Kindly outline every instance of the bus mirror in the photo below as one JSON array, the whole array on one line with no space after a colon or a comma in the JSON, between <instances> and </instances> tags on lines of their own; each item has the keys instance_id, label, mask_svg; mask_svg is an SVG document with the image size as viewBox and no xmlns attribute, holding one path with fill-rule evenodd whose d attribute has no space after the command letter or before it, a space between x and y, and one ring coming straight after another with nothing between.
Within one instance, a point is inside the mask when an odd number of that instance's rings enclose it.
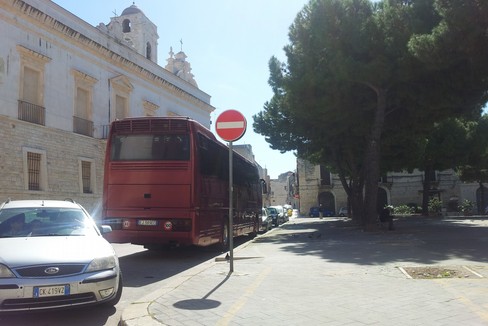
<instances>
[{"instance_id":1,"label":"bus mirror","mask_svg":"<svg viewBox=\"0 0 488 326\"><path fill-rule=\"evenodd\" d=\"M267 185L265 180L264 179L260 179L261 184L262 188L262 192L263 194L267 194Z\"/></svg>"}]
</instances>

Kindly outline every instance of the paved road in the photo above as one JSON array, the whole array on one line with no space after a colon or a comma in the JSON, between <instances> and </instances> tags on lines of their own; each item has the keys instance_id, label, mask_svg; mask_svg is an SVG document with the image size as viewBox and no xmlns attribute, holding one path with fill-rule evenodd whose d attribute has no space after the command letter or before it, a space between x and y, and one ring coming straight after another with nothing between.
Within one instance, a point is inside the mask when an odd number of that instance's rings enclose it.
<instances>
[{"instance_id":1,"label":"paved road","mask_svg":"<svg viewBox=\"0 0 488 326\"><path fill-rule=\"evenodd\" d=\"M341 219L298 218L238 248L233 273L229 273L229 264L224 261L207 261L164 282L159 290L142 298L124 310L123 317L125 325L365 325L488 325L488 222L483 219L448 220L425 218L412 218L396 221L396 231L364 232ZM462 278L417 279L404 271L417 267L435 266L443 270L462 270Z\"/></svg>"}]
</instances>

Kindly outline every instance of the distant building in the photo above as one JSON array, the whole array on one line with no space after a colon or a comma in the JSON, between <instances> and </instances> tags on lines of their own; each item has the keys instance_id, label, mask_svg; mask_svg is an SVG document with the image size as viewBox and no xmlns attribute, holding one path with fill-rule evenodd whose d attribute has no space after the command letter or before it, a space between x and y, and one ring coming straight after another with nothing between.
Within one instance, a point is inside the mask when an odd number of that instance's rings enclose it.
<instances>
[{"instance_id":1,"label":"distant building","mask_svg":"<svg viewBox=\"0 0 488 326\"><path fill-rule=\"evenodd\" d=\"M305 160L299 159L297 167L300 203L300 214L307 214L310 207L321 206L336 213L341 207L348 207L347 196L338 176L329 172L324 166L314 165ZM403 205L416 205L421 208L423 191L424 173L417 170L411 173L403 172L392 172L382 176L378 182L378 208L388 205L398 206ZM431 186L428 196L438 198L442 201L445 214L453 213L458 210L458 204L466 199L476 204L476 211L484 212L484 208L479 206L481 202L481 190L478 184L461 182L453 169L444 171L436 171L430 176ZM488 203L488 189L485 188L485 203Z\"/></svg>"},{"instance_id":2,"label":"distant building","mask_svg":"<svg viewBox=\"0 0 488 326\"><path fill-rule=\"evenodd\" d=\"M293 172L289 171L279 175L278 179L271 179L270 182L271 194L270 196L271 206L276 205L286 205L284 204L292 205L293 208L298 208L299 204L297 182L295 176L297 175Z\"/></svg>"},{"instance_id":3,"label":"distant building","mask_svg":"<svg viewBox=\"0 0 488 326\"><path fill-rule=\"evenodd\" d=\"M267 169L263 169L255 159L254 154L252 150L252 146L248 144L242 144L240 145L233 145L234 151L238 153L250 161L255 163L257 167L259 172L259 176L262 181L263 189L263 206L265 207L270 206L271 200L270 195L271 189L270 182L270 178L267 172Z\"/></svg>"}]
</instances>

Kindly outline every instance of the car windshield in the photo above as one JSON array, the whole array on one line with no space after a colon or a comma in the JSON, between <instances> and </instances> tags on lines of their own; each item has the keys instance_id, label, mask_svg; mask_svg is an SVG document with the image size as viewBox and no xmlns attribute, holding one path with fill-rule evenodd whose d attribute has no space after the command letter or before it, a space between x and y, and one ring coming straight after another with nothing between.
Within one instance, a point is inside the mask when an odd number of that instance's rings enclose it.
<instances>
[{"instance_id":1,"label":"car windshield","mask_svg":"<svg viewBox=\"0 0 488 326\"><path fill-rule=\"evenodd\" d=\"M53 236L79 236L96 235L98 234L92 221L81 209L65 208L49 208L20 208L4 209L0 211L0 237L30 237Z\"/></svg>"},{"instance_id":2,"label":"car windshield","mask_svg":"<svg viewBox=\"0 0 488 326\"><path fill-rule=\"evenodd\" d=\"M283 212L283 208L278 206L279 207L274 207L277 212L282 213Z\"/></svg>"},{"instance_id":3,"label":"car windshield","mask_svg":"<svg viewBox=\"0 0 488 326\"><path fill-rule=\"evenodd\" d=\"M270 207L269 209L268 207L268 212L271 214L277 214L278 213L276 209L272 207Z\"/></svg>"}]
</instances>

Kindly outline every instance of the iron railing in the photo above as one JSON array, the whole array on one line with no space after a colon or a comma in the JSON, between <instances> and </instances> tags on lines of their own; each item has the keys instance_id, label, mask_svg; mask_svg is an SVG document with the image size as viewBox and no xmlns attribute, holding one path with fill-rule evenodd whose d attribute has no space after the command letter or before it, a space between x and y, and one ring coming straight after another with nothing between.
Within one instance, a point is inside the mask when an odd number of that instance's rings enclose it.
<instances>
[{"instance_id":1,"label":"iron railing","mask_svg":"<svg viewBox=\"0 0 488 326\"><path fill-rule=\"evenodd\" d=\"M93 137L93 122L79 117L73 116L73 132L76 133L88 136Z\"/></svg>"},{"instance_id":2,"label":"iron railing","mask_svg":"<svg viewBox=\"0 0 488 326\"><path fill-rule=\"evenodd\" d=\"M18 119L20 120L29 122L41 125L45 125L45 108L41 106L34 104L22 100L18 100Z\"/></svg>"}]
</instances>

